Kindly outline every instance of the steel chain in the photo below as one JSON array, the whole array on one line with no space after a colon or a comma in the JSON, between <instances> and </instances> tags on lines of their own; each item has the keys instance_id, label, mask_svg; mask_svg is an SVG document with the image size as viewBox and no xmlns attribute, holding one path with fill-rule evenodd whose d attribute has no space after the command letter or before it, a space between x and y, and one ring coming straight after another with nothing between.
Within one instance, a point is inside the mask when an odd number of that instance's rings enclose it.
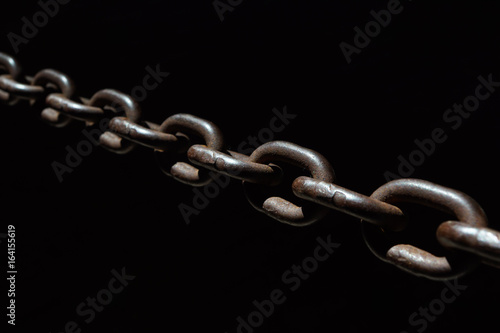
<instances>
[{"instance_id":1,"label":"steel chain","mask_svg":"<svg viewBox=\"0 0 500 333\"><path fill-rule=\"evenodd\" d=\"M162 171L176 180L194 186L203 186L213 181L213 174L223 174L242 181L245 193L251 205L260 211L281 222L296 226L306 226L324 217L331 208L362 220L363 239L369 248L378 258L414 275L440 280L455 278L469 272L481 262L500 268L500 232L487 228L487 217L480 205L472 198L459 191L419 179L399 179L386 183L369 196L364 195L334 184L335 176L333 169L327 159L317 152L289 142L274 141L261 145L249 156L226 149L221 130L210 121L188 114L176 114L169 117L160 125L142 119L140 106L133 98L116 90L106 89L97 92L89 99L75 96L75 86L67 75L51 69L44 69L32 77L23 76L19 62L11 56L0 52L0 103L13 105L27 99L30 105L38 109L42 120L55 127L63 127L74 121L84 122L87 127L103 122L106 129L99 137L99 144L109 151L124 155L139 145L153 149ZM423 205L452 214L455 219L441 223L437 228L436 235L438 241L446 250L446 256L439 257L411 245L398 243L398 233L407 227L407 217L397 204L405 202ZM284 166L297 168L309 174L293 178L291 186L284 184ZM291 194L299 201L294 203L286 199Z\"/></svg>"}]
</instances>

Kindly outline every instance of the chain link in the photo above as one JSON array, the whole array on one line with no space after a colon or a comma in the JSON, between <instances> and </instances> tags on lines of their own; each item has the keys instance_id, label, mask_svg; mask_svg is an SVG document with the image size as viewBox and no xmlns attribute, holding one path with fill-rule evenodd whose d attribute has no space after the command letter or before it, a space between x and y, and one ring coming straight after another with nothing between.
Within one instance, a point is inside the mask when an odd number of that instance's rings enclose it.
<instances>
[{"instance_id":1,"label":"chain link","mask_svg":"<svg viewBox=\"0 0 500 333\"><path fill-rule=\"evenodd\" d=\"M446 257L438 257L413 245L399 244L397 234L389 233L381 228L362 222L362 230L365 241L372 252L379 258L413 274L433 279L450 279L458 277L473 269L479 262L479 258L465 253L447 252ZM459 191L419 179L401 179L389 182L377 189L370 197L374 199L391 204L406 203L420 204L455 216L456 219L474 228L481 228L487 226L487 216L476 201L467 195Z\"/></svg>"},{"instance_id":2,"label":"chain link","mask_svg":"<svg viewBox=\"0 0 500 333\"><path fill-rule=\"evenodd\" d=\"M251 162L249 156L229 150L225 152L210 148L204 145L192 145L188 151L188 157L191 162L205 168L228 176L235 179L242 180L247 182L271 185L277 185L281 182L283 174L281 170L278 166L271 164L264 164Z\"/></svg>"},{"instance_id":3,"label":"chain link","mask_svg":"<svg viewBox=\"0 0 500 333\"><path fill-rule=\"evenodd\" d=\"M224 142L222 133L218 127L213 123L207 120L188 114L176 114L169 117L162 123L158 129L159 132L168 133L187 137L184 141L188 140L191 141L197 138L201 138L205 143L207 147L217 150L224 150ZM162 171L167 175L183 183L194 186L205 186L213 180L207 169L200 169L192 165L187 157L187 145L184 145L176 151L170 150L155 150L155 155ZM174 156L179 154L182 155L179 159Z\"/></svg>"},{"instance_id":4,"label":"chain link","mask_svg":"<svg viewBox=\"0 0 500 333\"><path fill-rule=\"evenodd\" d=\"M160 125L142 119L141 107L132 97L112 89L99 90L89 99L76 96L74 83L67 75L51 69L43 69L32 78L23 75L19 62L9 55L0 52L0 103L12 105L27 99L30 105L40 111L41 119L54 127L63 127L74 121L82 121L86 127L100 125L99 145L116 154L126 154L137 146L143 146L153 150L162 171L170 177L192 186L202 186L211 183L219 173L242 181L246 197L253 207L276 220L295 226L304 226L321 220L332 208L361 220L363 237L368 247L378 258L412 274L438 280L446 280L467 274L481 262L500 268L500 232L487 227L487 217L480 205L472 198L459 191L418 179L400 179L386 183L369 196L358 193L335 184L335 173L327 159L316 151L283 141L272 141L259 146L250 156L227 150L220 129L210 121L188 114L176 114L169 117ZM408 225L408 218L403 208L397 207L401 202L427 206L454 216L452 220L441 223L436 230L436 237L447 255L439 257L415 246L399 243L399 235ZM290 178L288 168L294 168L303 175Z\"/></svg>"},{"instance_id":5,"label":"chain link","mask_svg":"<svg viewBox=\"0 0 500 333\"><path fill-rule=\"evenodd\" d=\"M44 96L46 96L56 92L67 98L72 98L75 93L75 84L68 76L58 71L50 69L45 69L36 74L32 82L32 86L40 86L44 88ZM42 97L31 101L30 101L33 107L39 109L41 118L52 126L59 127L64 127L68 125L74 120L49 107Z\"/></svg>"},{"instance_id":6,"label":"chain link","mask_svg":"<svg viewBox=\"0 0 500 333\"><path fill-rule=\"evenodd\" d=\"M160 125L151 122L145 121L141 124L136 123L125 117L114 117L110 122L109 127L111 131L125 139L146 147L163 151L170 150L179 149L181 144L186 144L188 139L184 136L177 136L173 134L161 132L159 129Z\"/></svg>"},{"instance_id":7,"label":"chain link","mask_svg":"<svg viewBox=\"0 0 500 333\"><path fill-rule=\"evenodd\" d=\"M94 94L88 103L90 106L99 108L103 110L104 118L100 118L108 123L115 116L124 114L127 118L134 122L140 121L141 117L141 110L139 105L132 97L112 89L103 89ZM101 146L106 149L119 154L126 154L133 150L136 146L136 144L128 140L124 140L119 136L108 130L100 135L99 140Z\"/></svg>"},{"instance_id":8,"label":"chain link","mask_svg":"<svg viewBox=\"0 0 500 333\"><path fill-rule=\"evenodd\" d=\"M99 120L103 118L105 113L103 109L98 107L90 106L87 99L80 97L80 101L75 101L61 94L56 93L48 95L46 101L47 107L54 112L62 114L75 120L83 121L89 126L93 124Z\"/></svg>"},{"instance_id":9,"label":"chain link","mask_svg":"<svg viewBox=\"0 0 500 333\"><path fill-rule=\"evenodd\" d=\"M5 75L9 75L10 77L15 79L19 79L22 71L21 65L19 63L16 59L6 54L0 52L0 77ZM1 88L0 89L0 101L4 103L9 105L13 105L17 103L18 99L14 98L9 92Z\"/></svg>"},{"instance_id":10,"label":"chain link","mask_svg":"<svg viewBox=\"0 0 500 333\"><path fill-rule=\"evenodd\" d=\"M305 202L297 205L277 194L276 186L262 185L243 181L245 193L251 205L258 210L269 216L274 218L279 221L297 226L304 226L313 223L325 216L329 212L326 207ZM334 181L335 175L332 167L325 157L314 151L289 142L279 141L272 141L259 146L250 156L249 161L254 163L265 164L280 162L293 165L309 172L313 178L329 182ZM286 184L284 190L291 190L291 186ZM280 188L285 184L280 184Z\"/></svg>"}]
</instances>

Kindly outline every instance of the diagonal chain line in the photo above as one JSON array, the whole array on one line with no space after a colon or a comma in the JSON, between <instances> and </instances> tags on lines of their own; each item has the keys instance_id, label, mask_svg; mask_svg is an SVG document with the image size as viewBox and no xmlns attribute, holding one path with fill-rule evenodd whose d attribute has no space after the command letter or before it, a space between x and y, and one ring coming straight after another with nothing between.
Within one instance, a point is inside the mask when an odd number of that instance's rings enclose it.
<instances>
[{"instance_id":1,"label":"diagonal chain line","mask_svg":"<svg viewBox=\"0 0 500 333\"><path fill-rule=\"evenodd\" d=\"M75 96L72 81L67 75L54 70L43 69L32 78L21 75L21 65L11 56L0 51L0 102L6 105L14 105L24 100L39 112L43 121L55 127L63 127L75 121L84 122L86 128L93 128L88 135L93 143L117 154L127 154L139 145L153 150L161 170L167 175L183 183L193 186L204 186L213 182L221 175L242 181L247 199L254 208L281 222L296 226L307 226L321 219L332 209L362 220L363 237L370 250L381 260L390 263L411 274L437 280L449 280L466 274L482 262L500 269L500 232L489 228L485 212L474 199L459 191L418 179L399 179L388 182L368 196L353 191L335 184L335 173L327 158L315 151L286 141L271 141L258 146L249 156L228 150L221 131L214 123L190 114L175 114L169 117L161 124L156 124L143 119L139 104L133 97L112 89L99 90L89 99ZM400 202L408 202L429 207L454 215L455 219L439 224L436 233L437 241L448 250L446 257L438 257L421 249L406 244L380 245L380 240L389 236L394 237L407 226L407 218L402 210L396 205ZM290 184L285 184L282 169L286 166L306 170L308 174L298 177ZM276 194L276 188L285 189L292 193L297 201L292 202Z\"/></svg>"}]
</instances>

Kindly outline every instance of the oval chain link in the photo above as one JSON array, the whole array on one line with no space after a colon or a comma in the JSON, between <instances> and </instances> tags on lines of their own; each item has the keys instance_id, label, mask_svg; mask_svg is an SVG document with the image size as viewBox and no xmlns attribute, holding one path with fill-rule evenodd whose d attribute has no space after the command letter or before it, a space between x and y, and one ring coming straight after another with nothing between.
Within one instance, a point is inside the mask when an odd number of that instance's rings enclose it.
<instances>
[{"instance_id":1,"label":"oval chain link","mask_svg":"<svg viewBox=\"0 0 500 333\"><path fill-rule=\"evenodd\" d=\"M428 252L409 244L399 244L394 240L396 244L392 245L388 238L397 238L397 233L390 234L379 227L363 222L362 227L363 236L367 245L374 254L382 260L392 264L415 275L424 276L430 279L450 279L458 277L475 268L479 262L478 257L462 253L458 256L456 252L448 251L445 257L438 257ZM374 199L391 204L406 203L420 204L452 215L461 222L474 227L487 227L487 216L476 201L467 195L459 191L419 179L400 179L389 182L380 187L370 197Z\"/></svg>"},{"instance_id":2,"label":"oval chain link","mask_svg":"<svg viewBox=\"0 0 500 333\"><path fill-rule=\"evenodd\" d=\"M241 180L250 203L256 209L277 220L295 226L308 225L322 218L332 209L362 219L363 237L370 250L379 258L412 274L433 279L450 279L464 274L474 268L480 261L500 268L500 232L487 227L487 218L479 204L464 193L422 180L414 179L396 180L383 185L370 196L364 195L334 184L335 176L333 169L325 157L314 151L289 142L273 141L260 146L249 156L225 149L222 133L218 127L210 121L188 114L176 114L169 117L160 125L142 120L140 107L132 97L112 89L100 90L89 99L75 96L75 87L69 76L52 69L41 70L34 78L23 76L20 64L14 57L0 52L0 103L12 105L27 99L33 107L40 108L41 118L53 126L64 127L73 120L84 121L86 126L100 126L105 129L99 136L99 142L102 147L113 152L123 154L128 152L138 145L153 149L163 172L177 180L195 186L203 186L212 181L214 177L208 171ZM407 217L397 203L408 202L424 205L454 215L455 219L441 223L436 230L437 241L447 250L445 257L439 257L411 245L388 242L388 238L398 238L398 232L406 228ZM291 185L285 185L284 165L292 165L309 174L296 176ZM282 197L280 193L287 193L299 200L298 204Z\"/></svg>"},{"instance_id":3,"label":"oval chain link","mask_svg":"<svg viewBox=\"0 0 500 333\"><path fill-rule=\"evenodd\" d=\"M276 194L276 186L255 184L247 181L243 181L245 195L254 208L275 219L281 222L297 226L303 226L308 225L324 217L329 212L326 207L318 205L302 200L303 202L298 205ZM334 182L335 175L332 167L325 157L317 152L289 142L281 141L271 141L260 146L250 155L249 162L256 163L265 164L281 162L295 166L309 172L314 179L329 182ZM292 189L289 184L286 189Z\"/></svg>"}]
</instances>

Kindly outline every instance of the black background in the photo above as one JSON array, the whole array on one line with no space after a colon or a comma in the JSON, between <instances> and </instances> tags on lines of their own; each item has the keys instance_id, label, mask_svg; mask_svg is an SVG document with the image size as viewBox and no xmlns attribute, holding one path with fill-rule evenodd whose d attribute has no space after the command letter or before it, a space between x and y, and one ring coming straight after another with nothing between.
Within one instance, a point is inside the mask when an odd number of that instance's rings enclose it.
<instances>
[{"instance_id":1,"label":"black background","mask_svg":"<svg viewBox=\"0 0 500 333\"><path fill-rule=\"evenodd\" d=\"M416 147L412 141L427 138L435 127L444 128L449 138L411 175L463 191L477 200L485 210L493 228L500 228L498 209L499 94L495 93L455 132L442 119L444 111L473 93L480 75L500 80L498 4L494 1L455 2L403 1L403 11L348 64L339 47L339 42L353 43L355 25L361 28L372 19L369 11L385 9L388 1L244 1L220 21L211 1L70 1L16 54L29 76L44 68L55 68L73 77L82 96L89 97L100 89L112 88L128 93L142 81L148 65L172 74L141 103L146 119L159 123L172 114L186 112L211 120L221 128L231 149L269 125L273 107L298 115L275 139L291 141L322 153L334 167L340 185L368 195L384 183L384 171L397 172L398 155L408 156ZM316 224L302 229L285 225L259 213L248 204L238 181L234 181L186 226L177 206L182 203L191 204L194 190L163 175L155 163L152 151L142 147L127 155L116 155L98 147L60 184L51 167L52 161L64 161L67 145L74 148L83 138L81 124L59 130L40 122L38 114L24 104L16 107L1 106L2 190L3 233L9 223L16 226L18 274L17 323L40 332L61 332L68 321L76 321L84 332L134 332L162 330L236 332L238 316L245 317L254 310L252 301L268 299L273 288L287 290L280 277L287 269L313 254L317 236L342 244L336 252L294 292L286 291L287 300L254 332L417 332L408 322L409 315L440 297L444 283L415 277L377 259L364 244L358 220L334 211ZM469 287L428 326L425 332L485 331L496 322L499 308L499 271L484 265L459 281ZM137 277L88 325L74 312L78 305L107 286L112 269L122 270ZM0 51L15 54L6 36L10 32L21 33L23 15L30 19L40 8L36 1L2 5ZM431 227L413 242L440 253L432 230L444 217L430 212L417 222Z\"/></svg>"}]
</instances>

